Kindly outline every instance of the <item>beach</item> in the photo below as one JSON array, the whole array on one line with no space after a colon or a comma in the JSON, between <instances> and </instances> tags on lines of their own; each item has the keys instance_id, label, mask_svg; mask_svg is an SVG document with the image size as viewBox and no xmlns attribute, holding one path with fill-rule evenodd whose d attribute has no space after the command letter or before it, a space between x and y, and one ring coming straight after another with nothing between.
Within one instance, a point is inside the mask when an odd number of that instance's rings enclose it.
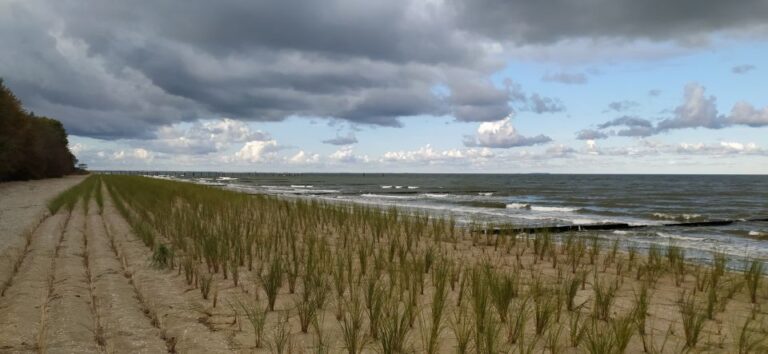
<instances>
[{"instance_id":1,"label":"beach","mask_svg":"<svg viewBox=\"0 0 768 354\"><path fill-rule=\"evenodd\" d=\"M63 178L29 181L0 183L0 284L5 283L9 274L11 274L13 265L24 254L29 236L48 215L47 202L58 194L80 182L86 177L83 176L71 176Z\"/></svg>"},{"instance_id":2,"label":"beach","mask_svg":"<svg viewBox=\"0 0 768 354\"><path fill-rule=\"evenodd\" d=\"M66 197L58 197L53 213L47 204L64 190L84 180L80 177L0 184L2 250L14 260L0 270L3 294L0 298L0 352L163 352L422 353L481 352L628 353L651 352L763 352L765 348L768 290L761 266L764 259L745 263L745 270L727 268L728 255L712 253L712 262L694 262L680 246L636 248L619 240L600 240L585 232L557 238L549 234L489 234L455 224L455 220L364 205L226 191L222 187L128 176L92 176Z\"/></svg>"}]
</instances>

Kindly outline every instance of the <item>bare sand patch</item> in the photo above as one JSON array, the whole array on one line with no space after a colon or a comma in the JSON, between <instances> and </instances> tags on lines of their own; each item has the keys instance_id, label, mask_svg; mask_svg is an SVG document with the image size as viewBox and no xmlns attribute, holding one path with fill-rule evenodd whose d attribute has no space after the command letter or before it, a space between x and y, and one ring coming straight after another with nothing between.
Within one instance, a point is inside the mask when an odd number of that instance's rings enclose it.
<instances>
[{"instance_id":1,"label":"bare sand patch","mask_svg":"<svg viewBox=\"0 0 768 354\"><path fill-rule=\"evenodd\" d=\"M24 253L27 234L33 232L35 227L48 215L47 203L58 194L83 180L85 176L77 175L60 178L29 181L20 181L0 183L0 288L5 283L13 271L13 266Z\"/></svg>"}]
</instances>

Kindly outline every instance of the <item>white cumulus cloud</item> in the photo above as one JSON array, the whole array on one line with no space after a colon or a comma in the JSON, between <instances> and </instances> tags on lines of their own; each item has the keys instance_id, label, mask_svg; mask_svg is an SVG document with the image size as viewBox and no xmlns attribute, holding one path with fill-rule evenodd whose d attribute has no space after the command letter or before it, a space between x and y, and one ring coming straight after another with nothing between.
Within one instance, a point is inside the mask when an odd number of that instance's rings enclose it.
<instances>
[{"instance_id":1,"label":"white cumulus cloud","mask_svg":"<svg viewBox=\"0 0 768 354\"><path fill-rule=\"evenodd\" d=\"M355 154L351 146L344 146L328 156L330 160L335 162L352 164L353 163L365 163L369 161L369 157L365 155L361 156Z\"/></svg>"},{"instance_id":2,"label":"white cumulus cloud","mask_svg":"<svg viewBox=\"0 0 768 354\"><path fill-rule=\"evenodd\" d=\"M540 135L529 137L519 134L512 124L510 117L494 122L485 122L479 125L475 136L466 136L464 142L465 146L472 147L507 148L536 145L550 142L552 140L548 136Z\"/></svg>"},{"instance_id":3,"label":"white cumulus cloud","mask_svg":"<svg viewBox=\"0 0 768 354\"><path fill-rule=\"evenodd\" d=\"M440 150L434 148L429 144L418 149L410 151L397 151L387 152L383 155L381 160L387 162L425 163L460 162L466 162L471 163L484 161L495 156L489 148L456 149Z\"/></svg>"},{"instance_id":4,"label":"white cumulus cloud","mask_svg":"<svg viewBox=\"0 0 768 354\"><path fill-rule=\"evenodd\" d=\"M226 118L193 123L191 127L184 129L176 125L162 127L157 130L155 139L150 140L149 143L152 149L163 152L190 154L205 154L222 151L228 148L234 143L239 143L251 141L266 141L271 139L268 134L259 130L252 131L246 122Z\"/></svg>"},{"instance_id":5,"label":"white cumulus cloud","mask_svg":"<svg viewBox=\"0 0 768 354\"><path fill-rule=\"evenodd\" d=\"M307 153L303 150L301 150L287 160L292 164L316 164L320 162L320 154L311 154Z\"/></svg>"},{"instance_id":6,"label":"white cumulus cloud","mask_svg":"<svg viewBox=\"0 0 768 354\"><path fill-rule=\"evenodd\" d=\"M277 140L272 140L261 141L257 140L247 142L240 150L235 153L235 158L242 161L254 163L261 162L274 159L276 156L276 152L282 148L277 144Z\"/></svg>"}]
</instances>

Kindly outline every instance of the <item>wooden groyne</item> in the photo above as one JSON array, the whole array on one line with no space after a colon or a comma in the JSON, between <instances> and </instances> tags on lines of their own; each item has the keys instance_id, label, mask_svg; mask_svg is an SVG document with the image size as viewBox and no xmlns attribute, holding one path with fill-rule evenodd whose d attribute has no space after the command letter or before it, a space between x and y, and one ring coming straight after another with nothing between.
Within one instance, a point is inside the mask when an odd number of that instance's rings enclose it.
<instances>
[{"instance_id":1,"label":"wooden groyne","mask_svg":"<svg viewBox=\"0 0 768 354\"><path fill-rule=\"evenodd\" d=\"M753 218L750 219L714 220L710 221L688 222L657 224L653 225L633 225L625 223L616 223L577 225L544 226L538 227L506 228L481 229L480 232L485 233L490 232L494 234L508 234L525 233L529 234L544 233L558 233L571 232L594 231L628 230L633 229L676 227L708 227L725 226L742 222L768 222L768 218Z\"/></svg>"}]
</instances>

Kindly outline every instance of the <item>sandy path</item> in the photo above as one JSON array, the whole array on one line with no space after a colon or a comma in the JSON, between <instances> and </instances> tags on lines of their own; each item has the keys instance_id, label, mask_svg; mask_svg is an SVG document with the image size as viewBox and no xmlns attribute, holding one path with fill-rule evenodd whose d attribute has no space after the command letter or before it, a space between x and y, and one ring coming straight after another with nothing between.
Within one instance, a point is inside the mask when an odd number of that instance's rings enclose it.
<instances>
[{"instance_id":1,"label":"sandy path","mask_svg":"<svg viewBox=\"0 0 768 354\"><path fill-rule=\"evenodd\" d=\"M157 318L160 327L168 343L174 343L176 351L184 353L215 353L232 351L224 333L213 331L204 324L208 316L205 313L205 307L199 299L199 291L189 290L183 280L175 276L175 272L156 269L150 264L151 252L132 231L129 224L120 216L105 191L104 216L108 231L115 240L115 245L140 296L145 307L149 309L151 317Z\"/></svg>"},{"instance_id":2,"label":"sandy path","mask_svg":"<svg viewBox=\"0 0 768 354\"><path fill-rule=\"evenodd\" d=\"M62 211L56 215L46 218L34 232L30 246L30 250L22 262L17 275L13 278L13 282L0 299L0 351L14 352L28 350L32 350L38 346L42 320L49 289L49 284L52 279L52 266L56 248L68 218L68 214Z\"/></svg>"},{"instance_id":3,"label":"sandy path","mask_svg":"<svg viewBox=\"0 0 768 354\"><path fill-rule=\"evenodd\" d=\"M61 192L83 180L85 176L69 176L62 178L31 181L11 182L0 183L0 256L7 256L9 249L18 248L24 232L34 227L47 213L47 202Z\"/></svg>"},{"instance_id":4,"label":"sandy path","mask_svg":"<svg viewBox=\"0 0 768 354\"><path fill-rule=\"evenodd\" d=\"M82 203L78 203L73 210L66 228L55 260L53 288L49 298L46 327L44 339L44 351L50 353L88 353L97 352L101 350L96 340L96 330L94 324L94 315L92 310L89 278L87 272L87 265L85 256L87 252L84 239L85 217Z\"/></svg>"},{"instance_id":5,"label":"sandy path","mask_svg":"<svg viewBox=\"0 0 768 354\"><path fill-rule=\"evenodd\" d=\"M90 265L93 291L98 322L103 328L107 351L111 353L157 353L166 351L166 344L161 338L160 330L152 325L150 318L144 312L143 305L138 299L136 290L130 282L124 271L116 253L117 249L113 249L102 218L98 211L98 206L92 201L90 205L87 220L86 236L88 248L88 261Z\"/></svg>"},{"instance_id":6,"label":"sandy path","mask_svg":"<svg viewBox=\"0 0 768 354\"><path fill-rule=\"evenodd\" d=\"M16 269L26 256L31 240L31 235L48 214L47 203L61 192L83 180L86 176L69 176L63 178L0 183L0 294L9 285L16 273Z\"/></svg>"}]
</instances>

